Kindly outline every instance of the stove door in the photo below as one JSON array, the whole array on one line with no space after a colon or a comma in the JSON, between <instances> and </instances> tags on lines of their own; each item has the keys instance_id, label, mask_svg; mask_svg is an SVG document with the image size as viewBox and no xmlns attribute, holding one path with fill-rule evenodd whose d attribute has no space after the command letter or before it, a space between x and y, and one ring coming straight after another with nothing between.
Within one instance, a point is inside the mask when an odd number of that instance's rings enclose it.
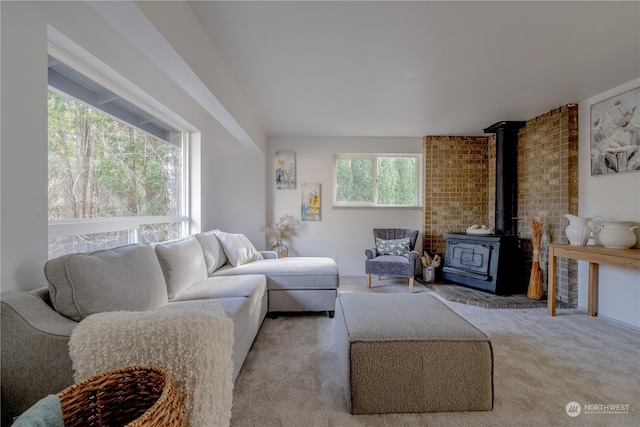
<instances>
[{"instance_id":1,"label":"stove door","mask_svg":"<svg viewBox=\"0 0 640 427\"><path fill-rule=\"evenodd\" d=\"M447 244L445 259L446 263L445 267L445 271L452 273L473 277L483 280L490 280L490 262L492 247L488 245L450 241Z\"/></svg>"}]
</instances>

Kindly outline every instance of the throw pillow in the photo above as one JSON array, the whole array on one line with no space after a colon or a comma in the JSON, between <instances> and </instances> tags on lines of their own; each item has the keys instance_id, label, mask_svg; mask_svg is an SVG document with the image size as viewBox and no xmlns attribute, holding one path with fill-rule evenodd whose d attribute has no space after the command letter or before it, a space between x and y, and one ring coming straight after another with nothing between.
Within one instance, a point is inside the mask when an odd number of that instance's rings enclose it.
<instances>
[{"instance_id":1,"label":"throw pillow","mask_svg":"<svg viewBox=\"0 0 640 427\"><path fill-rule=\"evenodd\" d=\"M228 261L223 248L216 234L219 230L214 230L200 233L195 236L200 243L202 247L207 268L207 272L208 276L212 275L215 271L227 263Z\"/></svg>"},{"instance_id":2,"label":"throw pillow","mask_svg":"<svg viewBox=\"0 0 640 427\"><path fill-rule=\"evenodd\" d=\"M407 256L410 251L410 247L409 246L410 242L410 238L404 238L402 239L385 240L383 239L376 239L376 248L378 255L390 255Z\"/></svg>"},{"instance_id":3,"label":"throw pillow","mask_svg":"<svg viewBox=\"0 0 640 427\"><path fill-rule=\"evenodd\" d=\"M246 236L242 234L234 234L217 231L216 233L223 247L225 253L231 264L235 267L254 261L263 259L263 257L255 248Z\"/></svg>"},{"instance_id":4,"label":"throw pillow","mask_svg":"<svg viewBox=\"0 0 640 427\"><path fill-rule=\"evenodd\" d=\"M76 321L80 321L92 314L110 311L140 311L151 310L167 302L167 289L161 267L152 247L145 244L133 244L107 250L102 250L90 253L77 253L65 255L48 261L45 266L45 272L52 304L61 315Z\"/></svg>"},{"instance_id":5,"label":"throw pillow","mask_svg":"<svg viewBox=\"0 0 640 427\"><path fill-rule=\"evenodd\" d=\"M207 268L202 248L197 239L192 235L182 239L166 242L156 244L155 250L165 278L168 296L169 300L182 290L202 280L207 277Z\"/></svg>"}]
</instances>

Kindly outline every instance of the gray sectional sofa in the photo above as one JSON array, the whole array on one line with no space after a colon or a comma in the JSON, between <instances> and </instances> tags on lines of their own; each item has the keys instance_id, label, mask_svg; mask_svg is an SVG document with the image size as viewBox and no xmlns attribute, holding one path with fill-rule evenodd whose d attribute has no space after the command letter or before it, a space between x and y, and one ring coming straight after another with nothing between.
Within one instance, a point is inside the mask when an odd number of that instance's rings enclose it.
<instances>
[{"instance_id":1,"label":"gray sectional sofa","mask_svg":"<svg viewBox=\"0 0 640 427\"><path fill-rule=\"evenodd\" d=\"M57 393L73 383L72 363L68 353L69 337L78 323L91 314L110 311L142 311L166 308L197 300L215 300L234 322L233 382L237 377L266 314L281 312L326 312L333 318L339 280L338 267L333 259L320 257L277 258L274 252L257 252L245 236L213 230L174 241L154 245L136 244L95 252L66 255L49 261L44 268L48 286L33 291L4 294L1 301L2 425L8 425L11 420L47 394Z\"/></svg>"}]
</instances>

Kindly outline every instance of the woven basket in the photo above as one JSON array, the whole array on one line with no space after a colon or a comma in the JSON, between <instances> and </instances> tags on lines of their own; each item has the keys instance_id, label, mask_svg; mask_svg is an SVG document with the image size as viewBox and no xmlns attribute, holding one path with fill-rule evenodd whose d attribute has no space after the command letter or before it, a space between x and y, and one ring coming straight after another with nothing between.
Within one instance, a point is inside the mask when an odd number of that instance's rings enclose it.
<instances>
[{"instance_id":1,"label":"woven basket","mask_svg":"<svg viewBox=\"0 0 640 427\"><path fill-rule=\"evenodd\" d=\"M170 377L164 370L155 367L143 366L135 366L115 370L86 379L67 388L57 395L60 399L65 427L80 426L126 426L130 427L153 426L184 426L183 413Z\"/></svg>"}]
</instances>

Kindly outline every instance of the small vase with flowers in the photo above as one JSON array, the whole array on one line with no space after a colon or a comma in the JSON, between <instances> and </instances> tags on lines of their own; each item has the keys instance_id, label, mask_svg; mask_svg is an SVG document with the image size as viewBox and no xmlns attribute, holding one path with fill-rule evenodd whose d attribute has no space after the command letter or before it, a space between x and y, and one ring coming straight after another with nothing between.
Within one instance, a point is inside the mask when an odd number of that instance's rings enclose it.
<instances>
[{"instance_id":1,"label":"small vase with flowers","mask_svg":"<svg viewBox=\"0 0 640 427\"><path fill-rule=\"evenodd\" d=\"M284 241L287 241L295 232L295 227L299 224L299 220L288 214L282 215L279 221L273 225L264 227L263 230L270 241L275 243L271 250L277 253L278 258L288 257L288 248Z\"/></svg>"}]
</instances>

